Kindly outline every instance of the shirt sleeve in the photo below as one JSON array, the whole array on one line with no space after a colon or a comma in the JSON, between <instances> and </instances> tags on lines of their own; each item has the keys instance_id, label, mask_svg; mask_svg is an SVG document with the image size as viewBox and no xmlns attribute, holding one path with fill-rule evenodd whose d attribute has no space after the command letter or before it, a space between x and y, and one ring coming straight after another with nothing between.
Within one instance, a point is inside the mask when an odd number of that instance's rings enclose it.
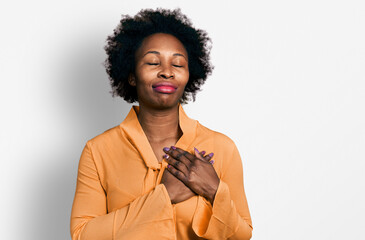
<instances>
[{"instance_id":1,"label":"shirt sleeve","mask_svg":"<svg viewBox=\"0 0 365 240\"><path fill-rule=\"evenodd\" d=\"M174 231L173 210L169 196L167 191L163 184L159 184L151 191L137 198L126 206L111 212L107 212L107 203L106 194L101 184L99 176L92 155L90 147L87 143L81 155L79 164L76 189L71 215L71 220L70 227L72 240L101 240L124 239L144 239L147 235L149 239L174 239Z\"/></svg>"},{"instance_id":2,"label":"shirt sleeve","mask_svg":"<svg viewBox=\"0 0 365 240\"><path fill-rule=\"evenodd\" d=\"M234 239L246 240L251 239L252 233L252 223L244 190L242 163L237 147L233 144L232 157L225 159L227 161L223 165L222 174L215 198L212 206L205 198L199 196L198 205L193 220L192 226L195 233L200 237L208 239Z\"/></svg>"}]
</instances>

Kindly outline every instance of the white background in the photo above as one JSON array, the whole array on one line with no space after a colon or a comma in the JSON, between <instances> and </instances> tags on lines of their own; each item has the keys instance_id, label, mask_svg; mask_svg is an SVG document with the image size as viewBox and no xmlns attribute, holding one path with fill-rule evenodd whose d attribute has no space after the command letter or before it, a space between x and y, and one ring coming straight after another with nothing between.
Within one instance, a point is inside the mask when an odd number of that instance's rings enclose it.
<instances>
[{"instance_id":1,"label":"white background","mask_svg":"<svg viewBox=\"0 0 365 240\"><path fill-rule=\"evenodd\" d=\"M1 239L38 240L69 239L69 220L75 187L78 161L83 147L87 140L120 123L131 107L120 99L111 97L108 79L102 64L106 56L103 49L106 38L118 24L122 14L134 15L142 8L166 7L171 8L179 7L193 22L196 27L206 29L213 41L212 58L215 70L197 97L197 101L184 106L190 118L198 119L203 125L226 134L236 142L243 158L245 187L254 226L253 240L293 240L316 239L320 240L365 239L365 126L365 30L365 1L326 1L322 0L290 1L153 1L80 1L62 1L14 1L0 6L0 37L1 167Z\"/></svg>"}]
</instances>

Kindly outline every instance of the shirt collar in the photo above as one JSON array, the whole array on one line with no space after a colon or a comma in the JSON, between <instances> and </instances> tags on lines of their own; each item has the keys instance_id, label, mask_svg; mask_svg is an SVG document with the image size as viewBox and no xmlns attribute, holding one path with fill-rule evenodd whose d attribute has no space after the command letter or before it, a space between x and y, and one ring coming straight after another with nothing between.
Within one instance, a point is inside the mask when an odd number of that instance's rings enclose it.
<instances>
[{"instance_id":1,"label":"shirt collar","mask_svg":"<svg viewBox=\"0 0 365 240\"><path fill-rule=\"evenodd\" d=\"M121 131L124 132L128 140L135 148L139 153L143 159L147 167L154 169L160 169L160 165L144 132L138 120L137 115L139 110L139 106L133 106L125 119L120 125ZM189 118L186 114L180 103L179 105L179 124L183 134L176 144L175 146L185 150L189 151L193 142L195 138L196 134L197 121Z\"/></svg>"}]
</instances>

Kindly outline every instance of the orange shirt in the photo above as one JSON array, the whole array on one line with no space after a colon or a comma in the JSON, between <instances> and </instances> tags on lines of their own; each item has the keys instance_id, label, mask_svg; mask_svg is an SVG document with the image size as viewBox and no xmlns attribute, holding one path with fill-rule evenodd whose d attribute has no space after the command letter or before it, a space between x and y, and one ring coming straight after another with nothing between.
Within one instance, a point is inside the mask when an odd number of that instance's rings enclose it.
<instances>
[{"instance_id":1,"label":"orange shirt","mask_svg":"<svg viewBox=\"0 0 365 240\"><path fill-rule=\"evenodd\" d=\"M108 130L88 141L82 153L79 164L76 189L71 216L71 235L73 240L101 240L144 239L154 240L169 239L250 239L252 232L252 224L243 185L243 176L241 159L237 148L232 140L223 134L211 130L201 125L198 121L188 118L180 104L179 109L179 123L183 133L176 146L192 153L194 148L214 153L214 167L220 179L220 183L212 206L206 199L200 196L196 196L177 204L172 204L166 189L160 182L164 170L167 165L165 161L159 163L137 118L139 106L133 106L125 120L118 126Z\"/></svg>"}]
</instances>

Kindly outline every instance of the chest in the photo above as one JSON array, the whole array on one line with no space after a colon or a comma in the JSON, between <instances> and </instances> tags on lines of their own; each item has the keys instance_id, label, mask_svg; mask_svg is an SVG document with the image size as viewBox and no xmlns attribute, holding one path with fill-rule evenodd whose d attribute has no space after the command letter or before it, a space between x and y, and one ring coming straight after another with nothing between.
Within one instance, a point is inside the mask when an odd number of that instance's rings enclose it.
<instances>
[{"instance_id":1,"label":"chest","mask_svg":"<svg viewBox=\"0 0 365 240\"><path fill-rule=\"evenodd\" d=\"M163 150L163 148L168 147L170 147L176 144L176 140L174 139L170 139L172 140L168 140L160 142L154 142L150 141L150 145L153 151L158 162L161 162L163 160L163 156L166 154Z\"/></svg>"},{"instance_id":2,"label":"chest","mask_svg":"<svg viewBox=\"0 0 365 240\"><path fill-rule=\"evenodd\" d=\"M145 168L142 158L140 163L140 165L135 158L132 165L125 165L122 167L117 167L110 171L115 171L114 175L118 175L117 179L106 179L109 183L107 191L107 203L108 213L124 207L134 201L139 197L151 191L158 185L163 174L163 170L158 169L154 170L150 168ZM188 225L191 223L197 204L197 195L185 201L174 205L173 206L174 215L178 225ZM161 164L167 164L165 162Z\"/></svg>"}]
</instances>

